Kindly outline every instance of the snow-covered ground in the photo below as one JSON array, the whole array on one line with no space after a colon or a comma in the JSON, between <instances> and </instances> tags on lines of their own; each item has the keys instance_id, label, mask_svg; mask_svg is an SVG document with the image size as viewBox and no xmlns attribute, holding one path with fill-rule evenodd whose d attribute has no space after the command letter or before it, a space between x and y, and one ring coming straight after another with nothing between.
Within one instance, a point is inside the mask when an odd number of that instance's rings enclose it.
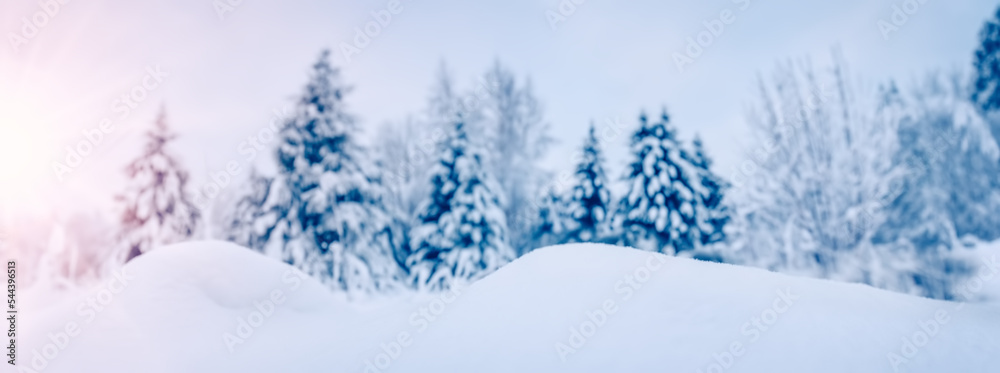
<instances>
[{"instance_id":1,"label":"snow-covered ground","mask_svg":"<svg viewBox=\"0 0 1000 373\"><path fill-rule=\"evenodd\" d=\"M160 248L129 263L119 278L79 296L63 296L44 310L23 310L18 362L25 372L624 372L964 372L1000 372L1000 303L993 301L965 305L898 294L858 285L794 277L754 269L666 256L617 247L587 244L557 246L534 251L473 285L444 294L411 294L365 302L349 302L281 263L225 242L198 242ZM970 281L969 292L983 293L1000 289L1000 275L979 283ZM982 253L1000 253L1000 247L991 246Z\"/></svg>"}]
</instances>

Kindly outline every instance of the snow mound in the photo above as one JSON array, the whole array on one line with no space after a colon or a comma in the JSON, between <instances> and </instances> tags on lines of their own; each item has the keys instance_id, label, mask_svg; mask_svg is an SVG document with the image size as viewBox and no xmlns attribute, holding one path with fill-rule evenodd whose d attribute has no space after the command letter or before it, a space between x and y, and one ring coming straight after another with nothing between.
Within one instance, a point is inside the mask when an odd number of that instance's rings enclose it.
<instances>
[{"instance_id":1,"label":"snow mound","mask_svg":"<svg viewBox=\"0 0 1000 373\"><path fill-rule=\"evenodd\" d=\"M64 302L38 322L27 322L30 329L19 348L18 365L36 372L220 372L236 367L278 371L284 367L279 358L239 361L238 354L247 351L269 351L271 355L291 357L300 352L286 342L314 333L313 325L326 323L343 311L342 305L319 283L284 264L233 244L221 242L194 242L160 248L133 260L108 281L84 295ZM246 339L227 339L227 334L238 337L240 327Z\"/></svg>"},{"instance_id":2,"label":"snow mound","mask_svg":"<svg viewBox=\"0 0 1000 373\"><path fill-rule=\"evenodd\" d=\"M81 324L78 332L43 371L90 372L441 372L607 372L612 371L731 372L939 372L943 371L996 372L1000 363L1000 306L993 304L959 304L896 294L864 286L793 277L754 269L666 256L626 248L589 244L563 245L536 250L469 287L439 294L405 294L389 302L349 303L307 278L291 289L292 278L299 279L288 266L230 244L207 242L177 245L156 250L125 266L132 279L89 324L78 312L79 300L58 306L19 348L19 364L30 368L33 348L41 352L68 320ZM241 329L241 321L250 318L277 289L285 296L268 315Z\"/></svg>"},{"instance_id":3,"label":"snow mound","mask_svg":"<svg viewBox=\"0 0 1000 373\"><path fill-rule=\"evenodd\" d=\"M460 303L427 332L426 342L412 348L413 371L455 371L479 367L491 371L644 371L715 372L719 371L860 372L909 371L997 371L1000 360L1000 308L995 305L962 305L893 293L861 285L793 277L751 268L704 262L602 245L581 244L552 247L535 251L472 286ZM399 365L410 364L409 356L402 356Z\"/></svg>"}]
</instances>

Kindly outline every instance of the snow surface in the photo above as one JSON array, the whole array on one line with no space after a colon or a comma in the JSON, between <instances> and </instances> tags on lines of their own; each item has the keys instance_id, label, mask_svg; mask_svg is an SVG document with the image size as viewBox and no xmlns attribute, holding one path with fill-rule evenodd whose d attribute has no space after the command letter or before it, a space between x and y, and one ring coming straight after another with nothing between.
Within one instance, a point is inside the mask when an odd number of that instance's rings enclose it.
<instances>
[{"instance_id":1,"label":"snow surface","mask_svg":"<svg viewBox=\"0 0 1000 373\"><path fill-rule=\"evenodd\" d=\"M76 297L66 297L44 310L23 311L17 371L60 372L683 372L892 372L891 353L901 358L895 368L910 372L1000 372L1000 304L989 302L963 305L893 293L861 285L793 277L755 269L666 256L624 248L592 244L563 245L536 250L466 288L443 294L407 294L362 302L350 302L310 279L302 279L287 265L232 244L217 242L196 242L163 247L135 259L125 267L127 286L106 285ZM52 335L64 345L43 369L30 369L33 360L40 360ZM253 334L229 350L225 335L238 336L239 321L254 317ZM256 306L278 291L282 296L269 317L254 316ZM85 302L87 297L102 297L106 305L98 312ZM55 333L66 330L67 323L76 323L74 336L63 339ZM1 371L15 371L5 364Z\"/></svg>"}]
</instances>

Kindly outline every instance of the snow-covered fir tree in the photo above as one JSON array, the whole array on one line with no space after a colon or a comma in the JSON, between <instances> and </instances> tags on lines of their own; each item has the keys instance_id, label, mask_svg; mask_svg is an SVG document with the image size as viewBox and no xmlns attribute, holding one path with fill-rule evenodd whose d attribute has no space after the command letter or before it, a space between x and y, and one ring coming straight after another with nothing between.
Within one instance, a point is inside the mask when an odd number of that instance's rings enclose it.
<instances>
[{"instance_id":1,"label":"snow-covered fir tree","mask_svg":"<svg viewBox=\"0 0 1000 373\"><path fill-rule=\"evenodd\" d=\"M415 221L419 208L431 191L430 178L430 171L438 159L438 147L452 127L458 115L465 116L470 112L462 107L461 99L456 92L446 67L442 64L428 100L426 109L421 115L411 116L400 122L385 125L377 137L375 149L380 156L380 168L384 170L385 183L390 192L391 197L386 205L396 212L397 223L403 236L396 246L397 257L402 264L409 253L409 233L414 225L420 223ZM480 131L474 137L482 138Z\"/></svg>"},{"instance_id":2,"label":"snow-covered fir tree","mask_svg":"<svg viewBox=\"0 0 1000 373\"><path fill-rule=\"evenodd\" d=\"M162 109L152 128L146 132L146 144L141 156L128 164L125 170L130 185L125 192L115 197L122 204L121 225L121 240L125 246L125 261L129 260L158 246L187 240L196 235L201 217L201 214L187 192L188 173L167 147L177 137L168 126L165 114Z\"/></svg>"},{"instance_id":3,"label":"snow-covered fir tree","mask_svg":"<svg viewBox=\"0 0 1000 373\"><path fill-rule=\"evenodd\" d=\"M562 196L551 187L536 201L538 208L538 218L533 231L532 240L535 248L539 248L547 246L565 243L567 234L567 226L570 219L567 212L567 205Z\"/></svg>"},{"instance_id":4,"label":"snow-covered fir tree","mask_svg":"<svg viewBox=\"0 0 1000 373\"><path fill-rule=\"evenodd\" d=\"M250 174L231 210L227 220L229 225L224 228L225 239L267 254L268 245L281 240L271 240L273 232L282 232L282 223L287 223L281 219L288 216L287 205L275 201L287 201L287 198L281 198L276 195L285 192L280 183L275 182L276 178L262 175L254 168Z\"/></svg>"},{"instance_id":5,"label":"snow-covered fir tree","mask_svg":"<svg viewBox=\"0 0 1000 373\"><path fill-rule=\"evenodd\" d=\"M401 283L404 274L393 252L399 236L393 224L393 218L384 205L386 191L376 170L367 158L367 153L355 140L356 130L353 117L346 111L344 97L349 90L340 80L339 71L329 64L329 53L324 51L312 68L310 79L296 105L294 114L280 131L277 155L279 172L278 181L287 192L275 194L276 210L287 214L274 224L281 229L281 255L284 261L317 278L334 289L343 290L353 294L390 291Z\"/></svg>"},{"instance_id":6,"label":"snow-covered fir tree","mask_svg":"<svg viewBox=\"0 0 1000 373\"><path fill-rule=\"evenodd\" d=\"M1000 9L999 7L993 17L986 21L979 33L979 44L974 54L974 80L971 92L972 101L982 110L986 112L993 111L1000 108Z\"/></svg>"},{"instance_id":7,"label":"snow-covered fir tree","mask_svg":"<svg viewBox=\"0 0 1000 373\"><path fill-rule=\"evenodd\" d=\"M513 259L514 253L508 243L506 220L498 184L486 171L482 154L469 139L463 122L458 121L440 147L441 156L430 172L432 188L430 195L424 202L417 218L417 224L411 232L411 252L406 262L413 282L417 288L435 290L448 289L454 281L460 282L478 280Z\"/></svg>"},{"instance_id":8,"label":"snow-covered fir tree","mask_svg":"<svg viewBox=\"0 0 1000 373\"><path fill-rule=\"evenodd\" d=\"M604 159L594 126L592 123L581 152L581 157L574 174L575 182L567 202L567 212L569 216L565 242L596 242L608 235L610 226L609 208L611 196L607 179L604 169Z\"/></svg>"},{"instance_id":9,"label":"snow-covered fir tree","mask_svg":"<svg viewBox=\"0 0 1000 373\"><path fill-rule=\"evenodd\" d=\"M635 158L628 167L625 176L628 186L628 192L619 202L613 221L613 225L620 243L644 250L673 254L689 251L696 248L700 240L696 212L697 196L705 194L701 187L697 168L688 161L665 110L658 121L650 123L644 113L640 118L640 127L631 138L631 150Z\"/></svg>"},{"instance_id":10,"label":"snow-covered fir tree","mask_svg":"<svg viewBox=\"0 0 1000 373\"><path fill-rule=\"evenodd\" d=\"M973 81L970 88L972 101L986 119L993 138L998 141L996 145L1000 146L1000 105L1000 8L998 8L993 17L986 21L979 33L979 45L974 54L973 67Z\"/></svg>"},{"instance_id":11,"label":"snow-covered fir tree","mask_svg":"<svg viewBox=\"0 0 1000 373\"><path fill-rule=\"evenodd\" d=\"M730 186L725 180L711 170L712 161L704 150L700 137L696 136L692 143L693 148L689 155L690 162L697 168L701 188L697 198L697 211L700 245L707 245L726 240L725 227L731 219L729 206L724 203L724 190Z\"/></svg>"}]
</instances>

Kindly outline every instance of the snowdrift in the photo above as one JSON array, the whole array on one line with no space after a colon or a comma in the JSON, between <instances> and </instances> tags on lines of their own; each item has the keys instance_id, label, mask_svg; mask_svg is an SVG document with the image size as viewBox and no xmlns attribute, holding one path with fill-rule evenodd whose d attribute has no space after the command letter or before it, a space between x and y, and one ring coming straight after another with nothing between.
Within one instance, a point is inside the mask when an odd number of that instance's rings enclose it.
<instances>
[{"instance_id":1,"label":"snowdrift","mask_svg":"<svg viewBox=\"0 0 1000 373\"><path fill-rule=\"evenodd\" d=\"M23 310L16 371L4 363L4 371L45 372L614 372L626 371L687 372L1000 372L1000 307L996 304L957 304L892 293L864 286L793 277L753 269L665 256L624 248L589 244L554 246L530 253L471 286L440 294L407 294L362 302L350 302L283 264L227 242L196 242L165 247L136 259L107 284L78 297L69 297L45 310Z\"/></svg>"}]
</instances>

